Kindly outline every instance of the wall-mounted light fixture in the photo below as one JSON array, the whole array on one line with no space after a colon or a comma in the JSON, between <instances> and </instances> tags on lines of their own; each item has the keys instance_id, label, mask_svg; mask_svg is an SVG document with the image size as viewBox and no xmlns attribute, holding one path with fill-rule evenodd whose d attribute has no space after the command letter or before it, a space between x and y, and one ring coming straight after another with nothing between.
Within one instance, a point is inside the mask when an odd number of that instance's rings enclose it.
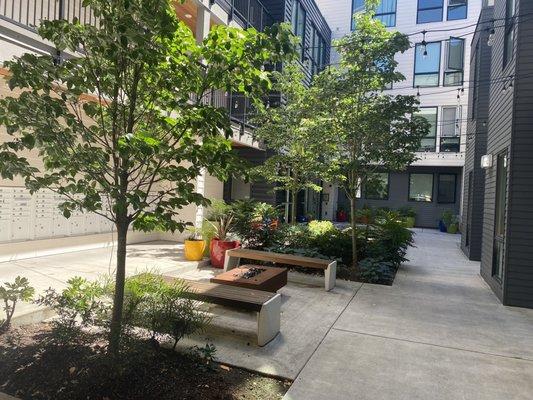
<instances>
[{"instance_id":1,"label":"wall-mounted light fixture","mask_svg":"<svg viewBox=\"0 0 533 400\"><path fill-rule=\"evenodd\" d=\"M481 158L481 168L484 169L490 169L493 165L493 158L492 154L487 154L489 155L483 155Z\"/></svg>"}]
</instances>

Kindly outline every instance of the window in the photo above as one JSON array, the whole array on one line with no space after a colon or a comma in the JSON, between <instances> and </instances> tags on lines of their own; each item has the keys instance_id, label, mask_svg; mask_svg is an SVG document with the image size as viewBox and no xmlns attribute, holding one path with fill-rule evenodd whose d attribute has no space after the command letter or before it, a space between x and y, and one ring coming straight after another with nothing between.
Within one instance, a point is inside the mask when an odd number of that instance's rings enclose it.
<instances>
[{"instance_id":1,"label":"window","mask_svg":"<svg viewBox=\"0 0 533 400\"><path fill-rule=\"evenodd\" d=\"M467 0L448 0L447 20L458 20L467 18Z\"/></svg>"},{"instance_id":2,"label":"window","mask_svg":"<svg viewBox=\"0 0 533 400\"><path fill-rule=\"evenodd\" d=\"M507 151L501 153L497 155L496 170L496 187L495 210L494 242L493 245L493 259L492 272L494 277L501 279L504 267L504 247L506 232L506 219L507 197L507 170L508 168Z\"/></svg>"},{"instance_id":3,"label":"window","mask_svg":"<svg viewBox=\"0 0 533 400\"><path fill-rule=\"evenodd\" d=\"M426 202L433 202L433 174L414 173L409 175L409 201Z\"/></svg>"},{"instance_id":4,"label":"window","mask_svg":"<svg viewBox=\"0 0 533 400\"><path fill-rule=\"evenodd\" d=\"M311 67L312 75L316 74L322 70L324 65L325 51L325 42L320 35L317 29L312 25L312 45L310 54L311 56Z\"/></svg>"},{"instance_id":5,"label":"window","mask_svg":"<svg viewBox=\"0 0 533 400\"><path fill-rule=\"evenodd\" d=\"M454 38L450 38L446 43L446 69L444 75L444 86L459 86L463 84L464 66L464 39Z\"/></svg>"},{"instance_id":6,"label":"window","mask_svg":"<svg viewBox=\"0 0 533 400\"><path fill-rule=\"evenodd\" d=\"M441 42L433 42L425 44L420 43L415 45L415 60L414 83L414 87L430 87L439 86L440 78L440 66Z\"/></svg>"},{"instance_id":7,"label":"window","mask_svg":"<svg viewBox=\"0 0 533 400\"><path fill-rule=\"evenodd\" d=\"M305 10L299 1L294 0L292 10L292 30L295 36L300 37L300 42L298 46L302 59L304 58L305 38L305 26L306 14Z\"/></svg>"},{"instance_id":8,"label":"window","mask_svg":"<svg viewBox=\"0 0 533 400\"><path fill-rule=\"evenodd\" d=\"M418 24L434 22L438 22L442 21L443 17L443 0L418 0L418 4L417 21Z\"/></svg>"},{"instance_id":9,"label":"window","mask_svg":"<svg viewBox=\"0 0 533 400\"><path fill-rule=\"evenodd\" d=\"M424 118L430 123L430 128L428 133L425 138L421 139L421 144L420 151L427 152L434 152L436 149L436 141L437 123L437 119L438 111L437 107L424 107L415 115Z\"/></svg>"},{"instance_id":10,"label":"window","mask_svg":"<svg viewBox=\"0 0 533 400\"><path fill-rule=\"evenodd\" d=\"M365 197L368 199L383 200L387 200L389 197L389 173L375 173L368 179L365 185Z\"/></svg>"},{"instance_id":11,"label":"window","mask_svg":"<svg viewBox=\"0 0 533 400\"><path fill-rule=\"evenodd\" d=\"M504 68L512 57L514 48L514 30L516 6L515 1L517 0L506 0L506 14L504 38L504 47L503 66Z\"/></svg>"},{"instance_id":12,"label":"window","mask_svg":"<svg viewBox=\"0 0 533 400\"><path fill-rule=\"evenodd\" d=\"M471 118L475 120L477 113L477 106L479 94L479 82L478 82L480 74L480 55L479 42L475 46L474 61L474 78L470 85L472 92L472 99Z\"/></svg>"},{"instance_id":13,"label":"window","mask_svg":"<svg viewBox=\"0 0 533 400\"><path fill-rule=\"evenodd\" d=\"M462 108L460 107L443 107L442 110L441 136L440 143L440 152L460 152L461 119Z\"/></svg>"},{"instance_id":14,"label":"window","mask_svg":"<svg viewBox=\"0 0 533 400\"><path fill-rule=\"evenodd\" d=\"M394 27L396 24L396 16L397 0L382 0L376 9L376 12L374 18L379 20L387 27ZM352 3L352 25L351 23L352 30L355 30L355 21L353 17L354 14L364 11L365 7L365 0L353 0Z\"/></svg>"},{"instance_id":15,"label":"window","mask_svg":"<svg viewBox=\"0 0 533 400\"><path fill-rule=\"evenodd\" d=\"M376 10L375 19L379 20L387 27L394 27L396 24L396 10L397 6L396 4L396 0L382 0Z\"/></svg>"},{"instance_id":16,"label":"window","mask_svg":"<svg viewBox=\"0 0 533 400\"><path fill-rule=\"evenodd\" d=\"M455 203L456 199L456 174L439 174L438 179L438 197L437 199L438 203L442 203L447 204Z\"/></svg>"}]
</instances>

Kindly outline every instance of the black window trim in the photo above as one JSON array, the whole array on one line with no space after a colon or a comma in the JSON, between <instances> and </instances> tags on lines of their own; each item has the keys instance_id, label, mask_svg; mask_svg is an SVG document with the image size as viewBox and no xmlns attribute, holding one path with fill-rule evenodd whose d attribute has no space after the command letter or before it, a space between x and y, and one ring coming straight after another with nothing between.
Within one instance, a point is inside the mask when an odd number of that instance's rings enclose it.
<instances>
[{"instance_id":1,"label":"black window trim","mask_svg":"<svg viewBox=\"0 0 533 400\"><path fill-rule=\"evenodd\" d=\"M440 204L455 204L457 200L457 174L455 173L438 173L437 186L437 203ZM443 176L447 176L452 176L454 177L453 196L453 201L441 201L439 197L440 191L440 183L441 185L440 177Z\"/></svg>"},{"instance_id":2,"label":"black window trim","mask_svg":"<svg viewBox=\"0 0 533 400\"><path fill-rule=\"evenodd\" d=\"M396 0L395 6L396 4L395 10L394 12L384 13L376 13L373 18L377 17L389 15L395 15L394 24L395 25L392 25L388 26L384 24L387 28L392 27L396 27L397 23L397 12L398 0ZM355 11L354 6L355 0L351 0L352 6L351 4L350 28L351 32L355 30L355 22L354 17L357 12L362 12L360 11Z\"/></svg>"},{"instance_id":3,"label":"black window trim","mask_svg":"<svg viewBox=\"0 0 533 400\"><path fill-rule=\"evenodd\" d=\"M422 139L433 138L435 143L434 146L434 150L430 151L425 150L421 149L417 152L422 152L426 153L427 152L432 153L436 152L437 148L436 149L437 143L437 137L439 133L438 131L439 121L439 109L442 107L436 106L423 106L418 108L420 109L418 110L425 109L434 109L436 110L435 131L434 136L428 137L430 136L427 136Z\"/></svg>"},{"instance_id":4,"label":"black window trim","mask_svg":"<svg viewBox=\"0 0 533 400\"><path fill-rule=\"evenodd\" d=\"M456 6L450 6L449 4L450 0L447 0L447 11L446 20L449 21L457 21L468 18L468 14L469 6L468 0L465 0L465 4L464 6L466 9L466 13L464 18L454 19L450 19L449 16L450 9L459 8L459 7L463 7L462 5Z\"/></svg>"},{"instance_id":5,"label":"black window trim","mask_svg":"<svg viewBox=\"0 0 533 400\"><path fill-rule=\"evenodd\" d=\"M420 203L424 204L425 203L433 203L434 201L435 180L434 173L424 172L411 172L409 173L408 186L408 202ZM431 175L432 177L431 201L423 201L419 200L411 199L411 181L412 175Z\"/></svg>"},{"instance_id":6,"label":"black window trim","mask_svg":"<svg viewBox=\"0 0 533 400\"><path fill-rule=\"evenodd\" d=\"M464 84L465 59L466 42L464 38L455 37L451 36L446 42L445 66L444 67L443 86L448 87L459 86L463 86ZM457 40L462 42L463 53L462 62L462 69L455 70L453 69L448 69L449 60L450 54L450 44L451 40ZM460 84L446 84L446 76L460 72L462 74L462 78Z\"/></svg>"},{"instance_id":7,"label":"black window trim","mask_svg":"<svg viewBox=\"0 0 533 400\"><path fill-rule=\"evenodd\" d=\"M503 64L502 70L508 65L513 58L514 54L513 48L511 50L510 58L508 55L509 47L508 39L511 34L513 34L513 39L512 44L514 47L515 37L515 32L514 32L516 12L517 3L516 0L505 0L505 14L504 35L503 58L502 56ZM512 10L512 16L507 14L509 14L507 5L509 1L512 1L514 5L514 10Z\"/></svg>"},{"instance_id":8,"label":"black window trim","mask_svg":"<svg viewBox=\"0 0 533 400\"><path fill-rule=\"evenodd\" d=\"M442 54L442 41L434 41L430 42L426 42L426 46L434 43L439 43L439 68L437 73L438 75L438 80L436 85L416 85L416 76L435 75L435 72L427 73L416 73L416 64L417 54L416 54L419 44L421 47L422 43L416 43L414 49L415 54L414 55L413 79L413 88L422 88L439 87L441 82L440 81L441 74Z\"/></svg>"},{"instance_id":9,"label":"black window trim","mask_svg":"<svg viewBox=\"0 0 533 400\"><path fill-rule=\"evenodd\" d=\"M417 18L416 23L419 24L442 22L444 17L444 0L442 0L442 6L438 7L433 6L433 7L422 8L421 10L420 6L420 2L424 0L417 0ZM437 10L440 8L441 12L440 20L436 21L424 22L419 22L419 15L420 11Z\"/></svg>"}]
</instances>

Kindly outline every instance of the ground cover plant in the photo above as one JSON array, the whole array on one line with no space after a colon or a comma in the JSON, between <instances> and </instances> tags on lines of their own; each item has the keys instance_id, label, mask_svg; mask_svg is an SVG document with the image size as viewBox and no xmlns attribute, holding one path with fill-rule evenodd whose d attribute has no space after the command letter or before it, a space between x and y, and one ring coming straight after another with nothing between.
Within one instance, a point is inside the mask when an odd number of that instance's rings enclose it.
<instances>
[{"instance_id":1,"label":"ground cover plant","mask_svg":"<svg viewBox=\"0 0 533 400\"><path fill-rule=\"evenodd\" d=\"M291 383L269 378L216 363L216 348L212 345L190 348L183 346L176 351L177 344L182 338L202 331L211 320L188 295L189 291L185 283L178 280L169 282L156 273L143 273L126 279L123 329L119 356L111 358L107 352L114 285L106 280L96 282L77 277L70 279L66 288L60 291L49 289L35 301L39 304L52 308L58 315L51 322L13 329L0 335L0 390L24 399L84 400L89 399L158 399L240 399L244 398L281 399Z\"/></svg>"}]
</instances>

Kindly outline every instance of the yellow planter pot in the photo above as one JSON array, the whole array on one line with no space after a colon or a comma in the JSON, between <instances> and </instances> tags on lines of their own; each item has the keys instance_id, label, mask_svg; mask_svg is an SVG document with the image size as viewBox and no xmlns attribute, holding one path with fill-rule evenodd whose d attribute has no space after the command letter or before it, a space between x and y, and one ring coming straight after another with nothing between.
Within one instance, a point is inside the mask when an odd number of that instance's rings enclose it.
<instances>
[{"instance_id":1,"label":"yellow planter pot","mask_svg":"<svg viewBox=\"0 0 533 400\"><path fill-rule=\"evenodd\" d=\"M185 240L185 247L184 251L185 257L188 261L202 261L203 257L206 246L206 242L203 240Z\"/></svg>"}]
</instances>

